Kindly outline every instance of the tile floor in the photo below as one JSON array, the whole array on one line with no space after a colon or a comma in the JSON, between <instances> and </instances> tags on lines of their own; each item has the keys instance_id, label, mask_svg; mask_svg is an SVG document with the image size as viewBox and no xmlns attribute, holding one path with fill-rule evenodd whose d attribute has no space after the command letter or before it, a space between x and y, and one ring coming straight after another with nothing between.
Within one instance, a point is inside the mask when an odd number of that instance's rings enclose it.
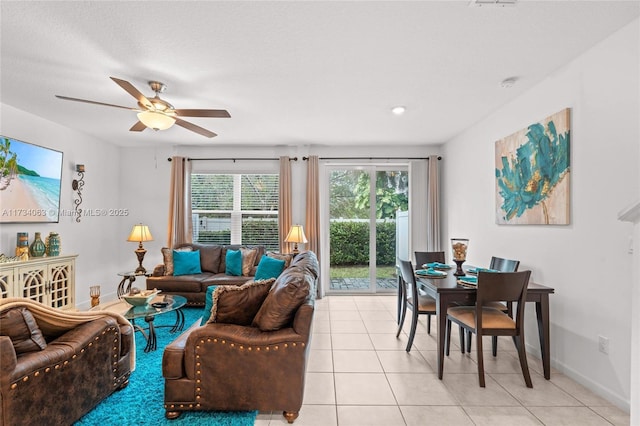
<instances>
[{"instance_id":1,"label":"tile floor","mask_svg":"<svg viewBox=\"0 0 640 426\"><path fill-rule=\"evenodd\" d=\"M411 353L405 351L410 322L407 318L401 336L396 339L396 296L363 296L329 296L317 301L303 406L294 425L344 426L445 425L629 425L629 415L557 371L553 370L550 382L543 378L540 360L532 356L528 357L534 388L525 387L514 346L509 338L500 338L498 356L492 358L489 339L485 347L490 350L485 355L486 389L478 386L475 353L461 355L458 344L457 327L453 330L450 356L445 359L443 381L436 378L436 360L435 319L430 335L426 333L426 317L422 316ZM259 426L287 424L281 413L259 413L255 425Z\"/></svg>"}]
</instances>

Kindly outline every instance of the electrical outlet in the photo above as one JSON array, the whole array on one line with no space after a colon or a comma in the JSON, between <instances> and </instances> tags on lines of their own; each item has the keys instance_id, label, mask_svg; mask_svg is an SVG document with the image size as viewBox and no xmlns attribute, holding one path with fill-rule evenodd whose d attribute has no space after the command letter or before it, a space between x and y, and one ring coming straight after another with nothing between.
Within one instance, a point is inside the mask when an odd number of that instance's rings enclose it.
<instances>
[{"instance_id":1,"label":"electrical outlet","mask_svg":"<svg viewBox=\"0 0 640 426\"><path fill-rule=\"evenodd\" d=\"M598 345L599 351L605 354L609 354L609 339L606 337L602 336L598 336Z\"/></svg>"}]
</instances>

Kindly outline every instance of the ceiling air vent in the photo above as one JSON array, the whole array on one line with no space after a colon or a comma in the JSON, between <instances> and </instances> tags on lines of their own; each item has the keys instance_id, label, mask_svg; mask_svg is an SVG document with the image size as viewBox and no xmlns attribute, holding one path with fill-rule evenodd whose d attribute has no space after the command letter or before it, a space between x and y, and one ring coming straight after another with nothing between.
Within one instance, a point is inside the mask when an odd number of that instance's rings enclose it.
<instances>
[{"instance_id":1,"label":"ceiling air vent","mask_svg":"<svg viewBox=\"0 0 640 426\"><path fill-rule=\"evenodd\" d=\"M518 0L470 0L469 7L508 7L515 6Z\"/></svg>"}]
</instances>

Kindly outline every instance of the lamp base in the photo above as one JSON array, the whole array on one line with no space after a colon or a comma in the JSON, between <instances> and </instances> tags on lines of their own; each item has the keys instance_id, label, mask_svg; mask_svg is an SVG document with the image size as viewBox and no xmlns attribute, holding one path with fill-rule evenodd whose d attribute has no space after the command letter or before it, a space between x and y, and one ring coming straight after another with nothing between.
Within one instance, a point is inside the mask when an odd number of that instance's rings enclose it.
<instances>
[{"instance_id":1,"label":"lamp base","mask_svg":"<svg viewBox=\"0 0 640 426\"><path fill-rule=\"evenodd\" d=\"M135 250L135 253L139 262L139 266L136 268L135 273L138 274L146 274L146 270L142 265L143 260L145 255L147 251L142 247L142 243L141 242L139 248Z\"/></svg>"}]
</instances>

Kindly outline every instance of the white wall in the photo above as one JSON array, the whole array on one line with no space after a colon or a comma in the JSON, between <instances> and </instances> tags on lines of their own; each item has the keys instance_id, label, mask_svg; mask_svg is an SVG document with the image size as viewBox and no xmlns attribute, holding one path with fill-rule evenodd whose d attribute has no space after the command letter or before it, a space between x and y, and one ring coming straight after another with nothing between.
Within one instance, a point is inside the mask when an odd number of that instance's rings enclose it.
<instances>
[{"instance_id":1,"label":"white wall","mask_svg":"<svg viewBox=\"0 0 640 426\"><path fill-rule=\"evenodd\" d=\"M520 270L531 269L533 281L555 288L555 294L551 296L551 354L554 367L620 406L629 410L630 391L631 337L632 255L627 252L633 225L617 221L617 212L636 200L640 187L638 171L639 147L639 21L636 20L553 74L531 90L489 116L446 144L443 153L443 164L445 236L470 237L469 264L486 265L492 255L522 260ZM512 226L495 224L495 201L494 148L495 141L567 107L571 108L571 224L567 226ZM527 330L529 350L539 353L533 311L529 309ZM609 355L598 352L598 335L608 337L610 344Z\"/></svg>"},{"instance_id":2,"label":"white wall","mask_svg":"<svg viewBox=\"0 0 640 426\"><path fill-rule=\"evenodd\" d=\"M119 201L119 192L121 188L119 149L114 145L100 141L4 104L0 104L0 133L8 137L58 150L63 152L63 173L61 185L61 209L65 211L73 211L73 193L70 182L78 177L75 171L75 164L84 164L86 169L81 209L118 209L124 207ZM35 232L41 232L43 238L53 230L61 235L61 254L79 254L76 263L76 304L81 310L89 307L89 286L100 284L104 293L116 288L118 280L117 272L122 270L123 266L120 262L118 242L127 238L126 231L122 226L128 218L116 216L83 217L78 224L72 216L60 216L60 223L42 224L2 224L0 228L0 252L10 256L14 255L17 232L28 232L30 244L33 240Z\"/></svg>"}]
</instances>

